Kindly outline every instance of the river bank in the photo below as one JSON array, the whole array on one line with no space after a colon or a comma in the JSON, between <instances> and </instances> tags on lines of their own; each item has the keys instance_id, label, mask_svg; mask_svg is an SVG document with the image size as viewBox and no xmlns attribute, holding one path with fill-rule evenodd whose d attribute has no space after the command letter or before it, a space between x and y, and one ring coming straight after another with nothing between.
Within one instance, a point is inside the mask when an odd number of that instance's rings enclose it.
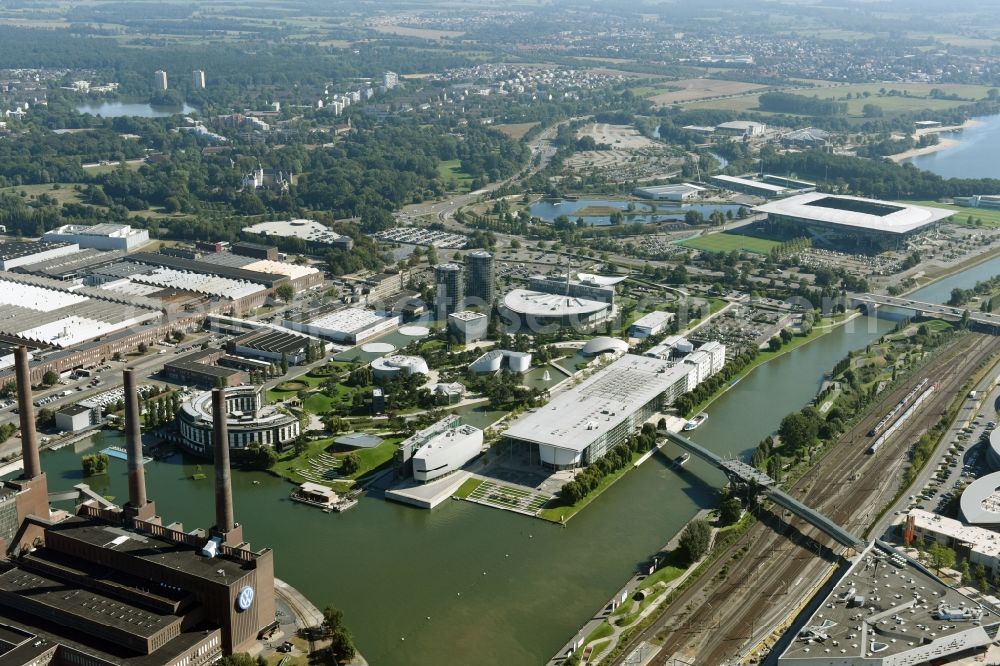
<instances>
[{"instance_id":1,"label":"river bank","mask_svg":"<svg viewBox=\"0 0 1000 666\"><path fill-rule=\"evenodd\" d=\"M960 143L958 139L939 138L939 143L921 148L913 148L903 152L888 156L889 159L897 163L918 157L935 153L949 149ZM916 130L914 135L918 137L927 135L957 132L962 130L972 128L982 123L975 119L969 119L960 125Z\"/></svg>"}]
</instances>

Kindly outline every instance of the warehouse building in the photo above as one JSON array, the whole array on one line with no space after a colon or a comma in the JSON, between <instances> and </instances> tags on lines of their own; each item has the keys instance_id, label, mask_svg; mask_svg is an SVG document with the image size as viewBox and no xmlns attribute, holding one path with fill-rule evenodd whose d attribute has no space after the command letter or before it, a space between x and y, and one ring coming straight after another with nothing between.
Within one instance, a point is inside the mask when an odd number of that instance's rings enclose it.
<instances>
[{"instance_id":1,"label":"warehouse building","mask_svg":"<svg viewBox=\"0 0 1000 666\"><path fill-rule=\"evenodd\" d=\"M285 328L341 343L353 345L361 344L373 338L396 330L402 321L399 315L381 315L374 311L356 307L323 306L293 316L283 320L282 324Z\"/></svg>"},{"instance_id":2,"label":"warehouse building","mask_svg":"<svg viewBox=\"0 0 1000 666\"><path fill-rule=\"evenodd\" d=\"M676 364L648 357L626 354L597 372L579 384L561 393L546 405L518 419L502 436L510 443L527 447L542 465L556 469L569 469L594 462L638 430L645 421L671 404L676 398L696 386L695 367L685 364Z\"/></svg>"},{"instance_id":3,"label":"warehouse building","mask_svg":"<svg viewBox=\"0 0 1000 666\"><path fill-rule=\"evenodd\" d=\"M664 331L667 327L675 318L675 314L663 311L655 311L647 314L638 319L630 326L628 336L636 338L645 338L658 335Z\"/></svg>"},{"instance_id":4,"label":"warehouse building","mask_svg":"<svg viewBox=\"0 0 1000 666\"><path fill-rule=\"evenodd\" d=\"M124 224L105 223L96 225L64 225L45 233L43 237L43 241L72 243L86 249L132 251L150 242L148 230L135 228Z\"/></svg>"},{"instance_id":5,"label":"warehouse building","mask_svg":"<svg viewBox=\"0 0 1000 666\"><path fill-rule=\"evenodd\" d=\"M95 423L93 409L82 404L74 404L63 408L55 413L55 425L60 431L69 432L78 432L89 427Z\"/></svg>"},{"instance_id":6,"label":"warehouse building","mask_svg":"<svg viewBox=\"0 0 1000 666\"><path fill-rule=\"evenodd\" d=\"M890 202L850 196L812 192L758 206L754 211L768 214L763 226L766 233L779 238L809 237L815 246L858 252L881 252L886 250L903 248L908 240L935 227L942 221L953 215L954 211L921 205Z\"/></svg>"},{"instance_id":7,"label":"warehouse building","mask_svg":"<svg viewBox=\"0 0 1000 666\"><path fill-rule=\"evenodd\" d=\"M635 189L632 193L636 196L656 201L663 201L682 202L696 198L706 189L699 186L685 183L686 184L680 184L640 187Z\"/></svg>"},{"instance_id":8,"label":"warehouse building","mask_svg":"<svg viewBox=\"0 0 1000 666\"><path fill-rule=\"evenodd\" d=\"M987 604L977 602L945 584L922 565L876 540L857 556L800 626L777 662L781 666L897 666L946 663L961 656L972 657L978 649L992 644L1000 627L998 610Z\"/></svg>"},{"instance_id":9,"label":"warehouse building","mask_svg":"<svg viewBox=\"0 0 1000 666\"><path fill-rule=\"evenodd\" d=\"M0 244L0 270L9 271L17 267L40 262L75 253L80 250L80 246L75 243L61 242L11 241Z\"/></svg>"},{"instance_id":10,"label":"warehouse building","mask_svg":"<svg viewBox=\"0 0 1000 666\"><path fill-rule=\"evenodd\" d=\"M339 234L317 221L302 219L293 219L295 220L263 222L242 228L243 233L268 238L294 238L306 241L309 246L324 246L338 249L349 250L353 248L353 238Z\"/></svg>"},{"instance_id":11,"label":"warehouse building","mask_svg":"<svg viewBox=\"0 0 1000 666\"><path fill-rule=\"evenodd\" d=\"M327 348L326 344L311 336L270 327L263 327L242 335L231 341L230 346L232 353L256 359L279 362L284 358L290 365L297 365L306 361L309 346L319 350L321 354L326 352Z\"/></svg>"},{"instance_id":12,"label":"warehouse building","mask_svg":"<svg viewBox=\"0 0 1000 666\"><path fill-rule=\"evenodd\" d=\"M162 372L165 377L176 382L201 386L207 388L236 386L247 382L250 376L244 371L237 368L223 366L218 362L226 355L223 350L210 348L195 351L165 364Z\"/></svg>"}]
</instances>

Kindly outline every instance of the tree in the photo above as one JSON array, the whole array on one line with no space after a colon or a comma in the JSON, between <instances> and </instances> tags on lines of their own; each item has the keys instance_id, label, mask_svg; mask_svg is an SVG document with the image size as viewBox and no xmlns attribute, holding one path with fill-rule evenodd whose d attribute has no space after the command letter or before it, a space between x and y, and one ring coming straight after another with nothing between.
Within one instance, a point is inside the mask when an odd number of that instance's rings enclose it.
<instances>
[{"instance_id":1,"label":"tree","mask_svg":"<svg viewBox=\"0 0 1000 666\"><path fill-rule=\"evenodd\" d=\"M739 498L731 496L723 500L720 509L720 520L723 525L729 525L735 523L741 517L743 508Z\"/></svg>"},{"instance_id":2,"label":"tree","mask_svg":"<svg viewBox=\"0 0 1000 666\"><path fill-rule=\"evenodd\" d=\"M49 408L43 408L38 411L36 418L36 427L41 428L45 428L54 425L55 419L55 414L53 410Z\"/></svg>"},{"instance_id":3,"label":"tree","mask_svg":"<svg viewBox=\"0 0 1000 666\"><path fill-rule=\"evenodd\" d=\"M283 351L281 356L280 363L281 374L287 374L289 365L289 362L287 352Z\"/></svg>"},{"instance_id":4,"label":"tree","mask_svg":"<svg viewBox=\"0 0 1000 666\"><path fill-rule=\"evenodd\" d=\"M775 336L770 339L768 343L768 347L769 351L774 352L779 351L782 345L782 341L779 336Z\"/></svg>"},{"instance_id":5,"label":"tree","mask_svg":"<svg viewBox=\"0 0 1000 666\"><path fill-rule=\"evenodd\" d=\"M932 565L939 575L942 568L949 568L955 566L956 557L955 552L951 549L934 542L927 551Z\"/></svg>"},{"instance_id":6,"label":"tree","mask_svg":"<svg viewBox=\"0 0 1000 666\"><path fill-rule=\"evenodd\" d=\"M97 454L89 454L82 456L81 461L82 470L85 476L90 476L103 474L107 471L109 459L107 455L102 452Z\"/></svg>"},{"instance_id":7,"label":"tree","mask_svg":"<svg viewBox=\"0 0 1000 666\"><path fill-rule=\"evenodd\" d=\"M686 527L679 540L679 550L682 557L689 565L695 562L707 553L711 538L711 528L707 521L701 520L694 520Z\"/></svg>"},{"instance_id":8,"label":"tree","mask_svg":"<svg viewBox=\"0 0 1000 666\"><path fill-rule=\"evenodd\" d=\"M818 435L819 423L802 412L795 412L784 417L779 427L778 433L781 439L782 444L793 450L802 449L814 443Z\"/></svg>"},{"instance_id":9,"label":"tree","mask_svg":"<svg viewBox=\"0 0 1000 666\"><path fill-rule=\"evenodd\" d=\"M294 289L291 284L286 283L278 286L275 290L275 294L279 299L285 303L288 303L292 301L294 297Z\"/></svg>"},{"instance_id":10,"label":"tree","mask_svg":"<svg viewBox=\"0 0 1000 666\"><path fill-rule=\"evenodd\" d=\"M45 372L42 379L42 383L47 386L51 386L59 382L59 375L55 372L51 370Z\"/></svg>"},{"instance_id":11,"label":"tree","mask_svg":"<svg viewBox=\"0 0 1000 666\"><path fill-rule=\"evenodd\" d=\"M344 457L340 472L345 476L349 476L358 472L361 468L361 459L357 453L350 453Z\"/></svg>"}]
</instances>

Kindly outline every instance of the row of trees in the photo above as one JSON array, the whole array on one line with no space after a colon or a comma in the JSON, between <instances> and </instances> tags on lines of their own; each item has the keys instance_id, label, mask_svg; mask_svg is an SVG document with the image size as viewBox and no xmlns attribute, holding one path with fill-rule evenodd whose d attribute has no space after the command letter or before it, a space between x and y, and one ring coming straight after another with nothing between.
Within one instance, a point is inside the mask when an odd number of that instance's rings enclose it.
<instances>
[{"instance_id":1,"label":"row of trees","mask_svg":"<svg viewBox=\"0 0 1000 666\"><path fill-rule=\"evenodd\" d=\"M694 389L678 397L674 401L673 406L681 416L689 416L696 407L729 383L731 379L742 371L753 362L759 352L755 346L743 351L725 364L720 371L695 387Z\"/></svg>"},{"instance_id":2,"label":"row of trees","mask_svg":"<svg viewBox=\"0 0 1000 666\"><path fill-rule=\"evenodd\" d=\"M642 430L622 443L615 446L602 457L589 465L572 480L563 485L560 492L561 499L568 505L574 505L598 487L603 478L620 470L631 464L633 453L650 450L655 446L656 438L655 427L648 423L643 425Z\"/></svg>"}]
</instances>

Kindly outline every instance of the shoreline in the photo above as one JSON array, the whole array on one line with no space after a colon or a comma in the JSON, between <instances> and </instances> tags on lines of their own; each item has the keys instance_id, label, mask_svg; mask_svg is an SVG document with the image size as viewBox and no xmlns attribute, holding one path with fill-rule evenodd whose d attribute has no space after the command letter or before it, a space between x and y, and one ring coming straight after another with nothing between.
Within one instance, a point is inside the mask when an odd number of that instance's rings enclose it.
<instances>
[{"instance_id":1,"label":"shoreline","mask_svg":"<svg viewBox=\"0 0 1000 666\"><path fill-rule=\"evenodd\" d=\"M921 148L915 148L899 153L887 156L886 157L894 162L899 163L912 158L936 153L951 148L960 143L960 139L941 138L937 144ZM959 125L916 130L913 136L920 137L933 134L953 133L982 124L979 120L971 118Z\"/></svg>"}]
</instances>

